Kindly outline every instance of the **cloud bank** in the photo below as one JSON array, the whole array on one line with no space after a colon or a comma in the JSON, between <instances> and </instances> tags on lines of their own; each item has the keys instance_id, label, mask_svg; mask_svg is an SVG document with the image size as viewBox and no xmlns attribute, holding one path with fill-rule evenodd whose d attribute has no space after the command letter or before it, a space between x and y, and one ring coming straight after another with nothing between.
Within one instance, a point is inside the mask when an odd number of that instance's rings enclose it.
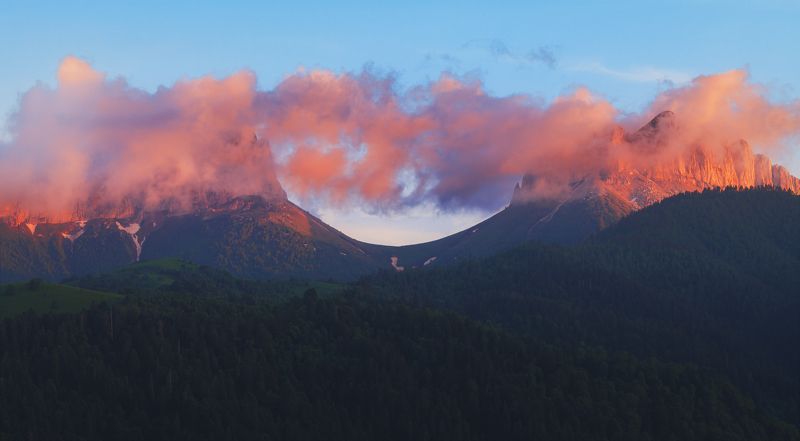
<instances>
[{"instance_id":1,"label":"cloud bank","mask_svg":"<svg viewBox=\"0 0 800 441\"><path fill-rule=\"evenodd\" d=\"M606 100L581 87L548 103L526 95L497 97L487 94L480 83L444 74L437 81L402 89L393 77L370 72L338 73L321 70L294 73L270 90L257 90L255 75L247 70L220 80L208 77L181 81L150 93L132 87L120 78L110 78L79 59L68 56L59 67L57 87L37 85L23 95L17 111L8 122L11 140L0 145L0 213L27 213L57 219L149 209L185 210L216 195L259 194L269 198L284 197L283 187L302 199L320 201L328 206L357 203L374 210L395 210L430 202L445 210L472 209L495 210L508 202L513 183L528 171L547 178L556 186L587 174L598 173L620 161L647 166L701 145L713 150L744 138L764 153L780 148L800 132L800 103L770 103L762 86L749 82L746 71L738 70L696 78L684 86L661 93L641 114L624 114ZM632 132L662 110L674 110L678 131L656 151L638 145L630 137L620 138L620 130Z\"/></svg>"},{"instance_id":2,"label":"cloud bank","mask_svg":"<svg viewBox=\"0 0 800 441\"><path fill-rule=\"evenodd\" d=\"M81 60L70 57L63 61L58 71L58 86L54 89L39 84L22 96L18 110L9 123L12 141L0 147L0 206L7 212L11 210L58 220L89 215L118 215L136 208L186 208L210 191L244 194L271 194L282 192L274 174L269 146L256 138L255 77L251 72L242 72L222 80L207 78L178 82L170 88L162 88L151 94L132 88L122 79L110 79Z\"/></svg>"}]
</instances>

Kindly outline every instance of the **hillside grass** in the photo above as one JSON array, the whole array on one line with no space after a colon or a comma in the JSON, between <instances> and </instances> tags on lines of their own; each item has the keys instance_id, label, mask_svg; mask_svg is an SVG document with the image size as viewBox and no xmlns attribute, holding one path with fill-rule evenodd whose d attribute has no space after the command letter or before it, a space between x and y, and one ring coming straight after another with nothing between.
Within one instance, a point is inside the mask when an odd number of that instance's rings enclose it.
<instances>
[{"instance_id":1,"label":"hillside grass","mask_svg":"<svg viewBox=\"0 0 800 441\"><path fill-rule=\"evenodd\" d=\"M118 294L98 291L65 285L33 281L35 282L30 282L0 285L0 319L15 316L28 311L39 313L75 313L87 308L94 303L108 302L112 303L120 300L124 297Z\"/></svg>"},{"instance_id":2,"label":"hillside grass","mask_svg":"<svg viewBox=\"0 0 800 441\"><path fill-rule=\"evenodd\" d=\"M346 289L350 285L328 281L282 280L263 281L239 279L224 271L178 259L169 258L142 261L109 273L83 277L64 282L69 285L104 292L114 292L126 295L158 295L180 293L192 295L254 295L279 303L292 298L302 296L308 289L314 289L320 297L332 296Z\"/></svg>"},{"instance_id":3,"label":"hillside grass","mask_svg":"<svg viewBox=\"0 0 800 441\"><path fill-rule=\"evenodd\" d=\"M194 275L200 271L200 265L178 259L164 258L166 259L149 260L138 262L112 272L106 273L97 277L108 280L117 286L107 291L118 291L123 288L127 288L137 291L150 291L164 289L172 285L179 275Z\"/></svg>"}]
</instances>

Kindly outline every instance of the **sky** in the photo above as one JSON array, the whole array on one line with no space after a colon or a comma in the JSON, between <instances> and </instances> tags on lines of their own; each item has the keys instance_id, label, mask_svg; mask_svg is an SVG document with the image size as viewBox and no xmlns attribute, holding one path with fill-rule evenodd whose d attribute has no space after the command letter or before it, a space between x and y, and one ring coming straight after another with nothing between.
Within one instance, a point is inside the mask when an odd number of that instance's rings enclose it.
<instances>
[{"instance_id":1,"label":"sky","mask_svg":"<svg viewBox=\"0 0 800 441\"><path fill-rule=\"evenodd\" d=\"M710 1L522 2L382 2L129 2L68 2L4 1L0 18L0 58L0 111L6 118L18 109L20 95L38 83L54 85L59 64L67 56L77 56L111 77L124 77L130 86L152 92L177 81L211 75L220 79L246 68L255 74L258 89L271 89L295 72L322 69L340 73L359 72L365 68L394 77L401 88L437 80L443 71L481 81L486 92L496 97L523 93L548 102L583 85L624 112L638 113L647 108L658 93L683 85L699 75L746 68L751 80L767 86L770 98L777 102L800 98L800 3L791 1ZM367 207L314 204L306 207L331 225L360 240L396 244L427 241L460 231L492 214L478 208L444 211L430 204L378 212ZM774 159L784 164L795 174L800 174L800 156L795 148ZM6 127L0 136L8 138Z\"/></svg>"}]
</instances>

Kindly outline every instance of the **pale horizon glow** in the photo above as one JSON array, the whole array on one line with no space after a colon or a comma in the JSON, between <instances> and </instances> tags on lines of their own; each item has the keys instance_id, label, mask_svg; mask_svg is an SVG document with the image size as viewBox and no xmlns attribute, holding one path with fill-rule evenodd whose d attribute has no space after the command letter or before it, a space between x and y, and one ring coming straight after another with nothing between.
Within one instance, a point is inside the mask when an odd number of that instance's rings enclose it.
<instances>
[{"instance_id":1,"label":"pale horizon glow","mask_svg":"<svg viewBox=\"0 0 800 441\"><path fill-rule=\"evenodd\" d=\"M356 207L348 209L344 208L327 207L313 213L325 222L351 237L364 242L381 245L409 245L430 242L467 229L493 216L496 212L470 211L461 211L453 213L444 213L429 205L411 208L403 212L390 214L372 213Z\"/></svg>"}]
</instances>

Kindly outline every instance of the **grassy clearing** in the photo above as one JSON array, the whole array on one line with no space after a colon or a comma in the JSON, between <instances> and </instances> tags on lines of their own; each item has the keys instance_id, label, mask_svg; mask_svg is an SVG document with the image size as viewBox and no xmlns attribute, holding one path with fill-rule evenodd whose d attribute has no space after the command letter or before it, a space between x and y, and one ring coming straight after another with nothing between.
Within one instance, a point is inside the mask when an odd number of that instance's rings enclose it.
<instances>
[{"instance_id":1,"label":"grassy clearing","mask_svg":"<svg viewBox=\"0 0 800 441\"><path fill-rule=\"evenodd\" d=\"M0 285L0 318L12 317L30 310L39 313L67 313L78 312L96 302L115 302L124 297L118 294L90 290L66 285L48 283L36 281L22 283Z\"/></svg>"}]
</instances>

